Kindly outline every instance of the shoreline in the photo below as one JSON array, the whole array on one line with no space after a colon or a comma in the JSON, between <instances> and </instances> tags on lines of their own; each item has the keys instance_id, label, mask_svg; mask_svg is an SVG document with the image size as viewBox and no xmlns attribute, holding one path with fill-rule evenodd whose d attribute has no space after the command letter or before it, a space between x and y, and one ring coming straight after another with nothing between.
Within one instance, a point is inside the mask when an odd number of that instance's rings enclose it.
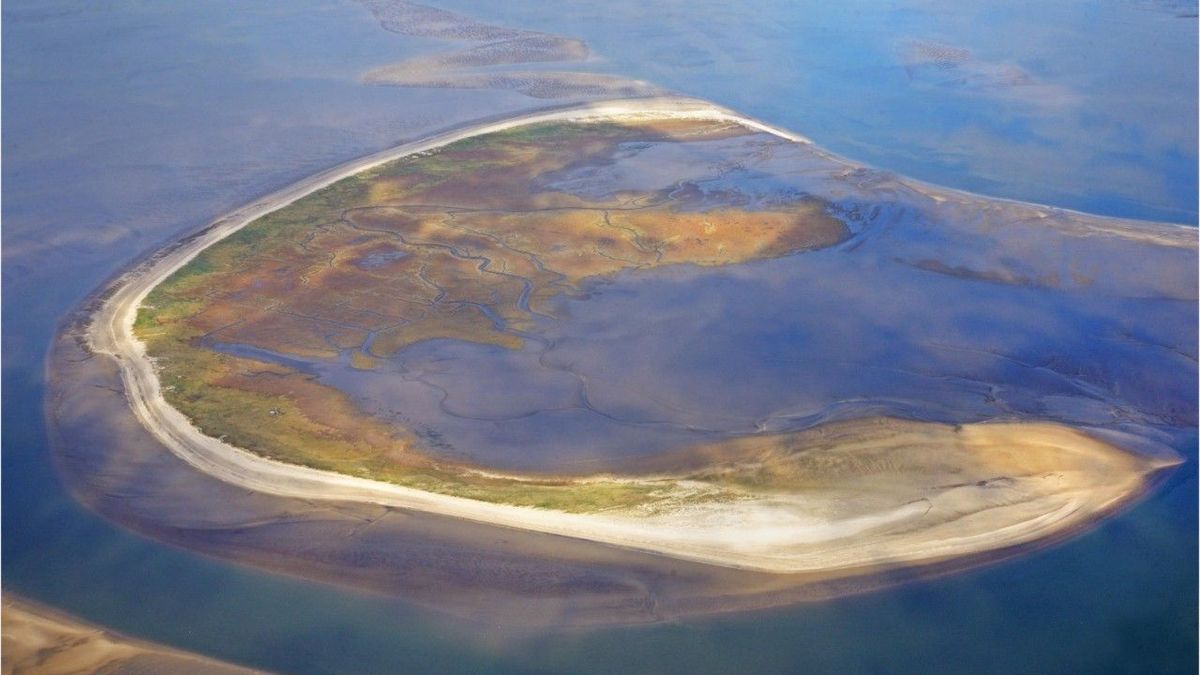
<instances>
[{"instance_id":1,"label":"shoreline","mask_svg":"<svg viewBox=\"0 0 1200 675\"><path fill-rule=\"evenodd\" d=\"M173 647L124 634L44 604L6 589L3 601L3 649L4 672L74 673L83 672L106 672L126 669L149 672L184 673L207 673L213 675L251 675L260 671Z\"/></svg>"},{"instance_id":2,"label":"shoreline","mask_svg":"<svg viewBox=\"0 0 1200 675\"><path fill-rule=\"evenodd\" d=\"M1174 470L1150 473L1141 488L1106 514L1022 544L913 565L879 564L835 574L804 573L778 574L709 565L584 540L492 526L418 511L395 510L368 504L284 498L247 491L192 468L170 452L132 419L115 361L91 357L82 336L89 301L64 322L46 363L52 387L46 405L55 469L77 502L122 530L207 559L226 562L302 582L396 600L472 626L506 625L505 639L517 639L534 631L588 631L611 626L644 626L698 618L781 611L792 606L871 594L893 588L918 585L1048 552L1098 530L1142 506L1157 489L1180 478ZM1175 456L1167 444L1149 441L1135 447L1143 454Z\"/></svg>"},{"instance_id":3,"label":"shoreline","mask_svg":"<svg viewBox=\"0 0 1200 675\"><path fill-rule=\"evenodd\" d=\"M735 542L713 548L710 532L698 538L670 523L651 528L635 521L550 511L466 499L269 460L204 435L181 413L164 401L153 365L131 329L144 296L200 252L262 216L341 179L395 159L427 151L473 136L544 122L599 119L676 118L728 121L809 146L810 140L695 99L657 98L623 100L555 108L510 118L467 125L355 160L305 179L236 210L134 266L97 299L99 306L86 333L92 350L116 358L128 400L139 422L175 455L194 468L226 482L259 492L287 497L364 502L433 513L498 526L583 539L713 565L779 573L848 571L862 566L862 559L814 565L803 556L771 555L771 537L762 550L750 550ZM1140 490L1130 488L1092 504L1073 501L1020 523L1019 531L995 532L990 540L962 550L935 547L895 559L899 564L926 564L954 557L1029 543L1094 520L1124 503ZM1188 226L1119 227L1114 223L1113 231L1138 238L1147 237L1169 245L1182 237ZM738 521L725 536L744 535L744 527ZM906 181L918 191L924 184ZM857 165L834 157L849 168ZM944 195L958 191L936 188Z\"/></svg>"}]
</instances>

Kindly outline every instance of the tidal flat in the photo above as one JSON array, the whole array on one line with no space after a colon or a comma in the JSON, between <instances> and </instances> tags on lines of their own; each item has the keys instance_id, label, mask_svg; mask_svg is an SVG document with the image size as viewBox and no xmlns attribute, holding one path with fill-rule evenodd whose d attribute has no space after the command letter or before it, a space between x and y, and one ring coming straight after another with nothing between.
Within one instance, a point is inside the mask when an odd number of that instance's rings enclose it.
<instances>
[{"instance_id":1,"label":"tidal flat","mask_svg":"<svg viewBox=\"0 0 1200 675\"><path fill-rule=\"evenodd\" d=\"M630 308L581 324L619 348L586 347L595 374L629 368L665 372L658 392L603 383L593 392L590 374L554 365L554 350L572 342L555 334L624 279L656 281L642 296L652 300L663 273L740 282L754 266L802 268L815 256L821 277L857 279L878 265L862 252L886 230L957 223L989 235L996 224L1064 238L1056 265L1039 274L1036 254L1015 265L994 240L982 247L1000 260L904 259L927 251L889 247L895 278L963 290L950 322L985 305L1011 314L996 287L1050 295L1100 290L1110 302L1117 269L1104 270L1110 246L1137 247L1156 259L1161 275L1123 281L1141 301L1147 285L1177 311L1195 291L1183 283L1195 237L1178 227L1125 223L928 188L855 167L792 137L713 109L697 123L658 112L645 121L634 101L616 119L554 126L533 125L459 141L343 179L243 227L181 266L148 296L133 328L146 345L165 395L213 444L228 441L270 457L361 477L314 488L300 466L267 478L261 466L219 469L188 459L210 473L275 495L363 501L615 545L696 562L787 574L767 586L795 587L794 599L869 587L909 564L958 567L1064 537L1143 492L1160 469L1177 463L1160 433L1104 417L1105 398L1084 378L1041 365L1016 377L999 374L976 409L953 402L986 381L981 356L1024 365L1025 356L1005 353L1002 341L925 322L952 344L910 339L916 359L956 372L952 377L904 366L897 351L880 364L875 349L848 353L854 333L869 338L879 326L839 332L823 347L812 325L794 325L773 344L788 351L810 346L812 363L833 362L871 375L878 395L831 396L840 379L861 393L866 383L815 367L805 383L771 382L769 365L805 360L773 353L754 334L755 315L735 324L754 348L728 343L739 376L720 370L729 360L698 345L682 353L703 355L686 369L620 352L621 337L658 334L613 317L661 317L643 308ZM640 430L674 426L694 434L622 457L595 445L546 466L521 455L508 466L465 455L437 429L416 435L356 389L320 372L368 373L383 382L412 380L392 361L421 346L451 349L434 355L438 364L483 347L485 359L540 350L535 368L570 372L581 383L574 407L628 428L633 448ZM534 420L535 434L568 448L579 427ZM827 326L841 312L800 293L809 304L792 315ZM365 478L380 479L444 499L386 497ZM735 293L733 302L767 316L766 331L779 331L778 315ZM509 364L481 388L521 380L521 367ZM523 386L526 407L563 389ZM767 600L758 582L739 584L750 606ZM925 395L931 379L951 382L944 402ZM703 597L717 585L708 579L676 594ZM506 419L529 420L534 414L491 415L500 440ZM714 314L689 309L669 316L706 320ZM680 323L670 334L677 344L695 333ZM695 387L706 376L733 383L727 387ZM472 418L440 405L446 419ZM699 302L721 293L683 292ZM848 314L879 320L876 308ZM865 574L870 582L830 583ZM675 376L692 383L671 393Z\"/></svg>"}]
</instances>

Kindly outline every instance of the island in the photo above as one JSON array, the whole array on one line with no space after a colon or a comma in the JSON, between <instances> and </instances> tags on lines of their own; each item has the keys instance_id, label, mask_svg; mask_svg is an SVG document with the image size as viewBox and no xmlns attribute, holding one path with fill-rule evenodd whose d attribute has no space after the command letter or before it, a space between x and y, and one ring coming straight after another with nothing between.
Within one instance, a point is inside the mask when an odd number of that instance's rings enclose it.
<instances>
[{"instance_id":1,"label":"island","mask_svg":"<svg viewBox=\"0 0 1200 675\"><path fill-rule=\"evenodd\" d=\"M166 447L195 468L254 491L311 499L361 501L609 544L718 566L837 577L971 556L1062 538L1140 495L1175 456L1140 453L1095 430L1019 414L961 421L923 417L841 396L816 412L761 415L708 388L689 386L686 368L727 368L721 357L698 359L616 348L631 335L662 330L661 343L689 344L706 295L692 291L740 274L777 274L771 260L802 267L810 257L854 251L866 216L838 190L798 186L796 180L830 159L799 137L704 102L663 97L551 110L454 131L339 167L240 210L133 270L105 300L88 333L91 350L116 356L135 415ZM1071 216L1063 227L1185 251L1195 243L1172 228L1131 230L1100 219ZM910 269L988 284L1095 284L1083 271L1069 279L1027 278L915 259ZM612 301L597 315L593 298L620 296L630 283L681 284L686 290L646 306ZM931 191L917 194L924 209L950 209L978 203ZM569 350L579 335L614 333L609 351ZM720 375L742 379L730 390L754 392L754 368ZM847 165L843 174L863 185L886 178ZM670 323L658 321L664 308L687 305ZM991 206L1028 214L1045 213L1023 205ZM805 336L781 336L788 345L803 344ZM454 370L455 357L475 367Z\"/></svg>"}]
</instances>

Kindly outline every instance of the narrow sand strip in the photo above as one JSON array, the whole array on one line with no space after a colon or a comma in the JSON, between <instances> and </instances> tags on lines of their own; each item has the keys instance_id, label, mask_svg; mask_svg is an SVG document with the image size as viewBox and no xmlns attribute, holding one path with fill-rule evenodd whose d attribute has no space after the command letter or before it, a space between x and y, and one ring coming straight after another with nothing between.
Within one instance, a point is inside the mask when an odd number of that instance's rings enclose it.
<instances>
[{"instance_id":1,"label":"narrow sand strip","mask_svg":"<svg viewBox=\"0 0 1200 675\"><path fill-rule=\"evenodd\" d=\"M18 598L6 591L3 604L2 649L2 672L6 675L18 675L25 673L44 675L133 672L174 673L217 675L248 675L259 672L164 646L126 637L32 602Z\"/></svg>"}]
</instances>

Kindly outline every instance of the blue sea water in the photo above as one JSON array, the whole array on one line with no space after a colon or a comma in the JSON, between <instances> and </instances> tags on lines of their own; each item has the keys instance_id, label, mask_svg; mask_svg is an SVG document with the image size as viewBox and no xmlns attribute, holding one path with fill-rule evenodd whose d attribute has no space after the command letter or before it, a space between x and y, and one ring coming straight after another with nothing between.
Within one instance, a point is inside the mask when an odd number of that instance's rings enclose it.
<instances>
[{"instance_id":1,"label":"blue sea water","mask_svg":"<svg viewBox=\"0 0 1200 675\"><path fill-rule=\"evenodd\" d=\"M616 0L597 5L540 1L477 4L468 0L448 0L440 5L493 21L584 38L596 53L588 68L630 76L714 101L792 130L841 155L928 182L987 194L1109 215L1196 224L1196 4L1187 0L1143 0L993 3L982 0L795 2L784 0L738 3Z\"/></svg>"},{"instance_id":2,"label":"blue sea water","mask_svg":"<svg viewBox=\"0 0 1200 675\"><path fill-rule=\"evenodd\" d=\"M43 359L59 318L131 259L260 194L336 163L449 124L529 106L519 94L365 87L356 80L362 70L446 45L384 32L360 5L341 1L148 3L9 2L3 6L3 586L129 634L283 672L1031 672L1196 672L1196 435L1185 433L1176 446L1190 461L1146 500L1082 537L1017 561L878 593L770 612L654 626L535 636L504 642L399 602L275 576L188 553L130 534L87 512L69 497L51 465L43 418ZM951 3L937 0L881 3L476 3L454 0L442 5L492 21L585 38L598 56L584 68L633 76L721 103L809 136L822 146L879 167L935 183L1110 215L1196 223L1196 24L1194 4L1169 2Z\"/></svg>"}]
</instances>

